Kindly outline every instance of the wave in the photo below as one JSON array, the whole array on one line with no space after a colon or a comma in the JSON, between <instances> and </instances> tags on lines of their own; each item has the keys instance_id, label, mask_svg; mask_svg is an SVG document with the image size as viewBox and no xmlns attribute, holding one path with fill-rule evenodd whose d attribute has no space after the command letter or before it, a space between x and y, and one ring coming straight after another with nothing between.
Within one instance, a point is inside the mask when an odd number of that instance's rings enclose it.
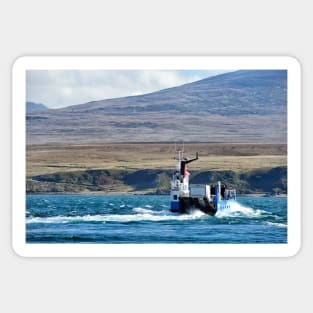
<instances>
[{"instance_id":1,"label":"wave","mask_svg":"<svg viewBox=\"0 0 313 313\"><path fill-rule=\"evenodd\" d=\"M168 208L159 207L159 210L153 209L153 206L149 205L144 205L144 207L136 207L132 208L130 213L124 214L93 214L69 216L60 215L58 216L27 216L26 221L27 224L34 223L82 223L86 222L97 223L115 222L124 223L132 222L151 221L159 222L166 221L182 221L202 219L210 219L210 223L214 223L214 219L215 218L220 219L219 224L223 218L234 218L239 219L243 218L253 219L276 218L277 216L269 212L244 206L238 202L235 201L230 203L229 207L218 212L213 218L197 209L188 214L179 214L170 212ZM276 222L277 223L266 222L266 224L281 227L285 227L287 225Z\"/></svg>"},{"instance_id":2,"label":"wave","mask_svg":"<svg viewBox=\"0 0 313 313\"><path fill-rule=\"evenodd\" d=\"M263 210L257 209L256 210L252 208L241 205L239 202L233 201L232 203L231 201L229 207L218 212L217 212L215 216L219 218L230 217L241 217L256 218L266 215L270 214L272 213Z\"/></svg>"},{"instance_id":3,"label":"wave","mask_svg":"<svg viewBox=\"0 0 313 313\"><path fill-rule=\"evenodd\" d=\"M145 213L151 214L158 213L152 210L147 209L139 207L136 207L131 210L137 213L138 213L147 214Z\"/></svg>"},{"instance_id":4,"label":"wave","mask_svg":"<svg viewBox=\"0 0 313 313\"><path fill-rule=\"evenodd\" d=\"M83 222L99 222L104 221L102 217L105 215L85 215L83 216L62 216L42 217L27 217L26 219L26 223L64 223Z\"/></svg>"},{"instance_id":5,"label":"wave","mask_svg":"<svg viewBox=\"0 0 313 313\"><path fill-rule=\"evenodd\" d=\"M129 222L152 221L180 221L198 219L203 217L207 215L199 211L195 211L190 214L183 214L179 215L171 213L167 211L154 211L146 209L140 208L134 208L133 210L137 214L118 214L96 215L72 216L65 216L43 217L29 217L26 219L26 223L68 223L91 222L99 222L103 223L110 222Z\"/></svg>"},{"instance_id":6,"label":"wave","mask_svg":"<svg viewBox=\"0 0 313 313\"><path fill-rule=\"evenodd\" d=\"M265 222L266 225L280 227L287 227L287 225L282 223L269 222Z\"/></svg>"}]
</instances>

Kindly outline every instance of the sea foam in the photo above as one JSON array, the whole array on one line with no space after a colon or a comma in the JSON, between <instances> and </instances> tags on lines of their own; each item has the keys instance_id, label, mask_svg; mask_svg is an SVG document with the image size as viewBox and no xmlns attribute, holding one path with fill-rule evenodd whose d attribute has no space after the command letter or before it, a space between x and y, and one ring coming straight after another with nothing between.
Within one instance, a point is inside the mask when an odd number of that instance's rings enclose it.
<instances>
[{"instance_id":1,"label":"sea foam","mask_svg":"<svg viewBox=\"0 0 313 313\"><path fill-rule=\"evenodd\" d=\"M255 218L259 217L263 214L268 214L269 212L263 210L255 209L241 205L240 203L236 201L232 201L231 203L230 201L229 207L217 212L215 216L218 217L246 217Z\"/></svg>"},{"instance_id":2,"label":"sea foam","mask_svg":"<svg viewBox=\"0 0 313 313\"><path fill-rule=\"evenodd\" d=\"M29 217L26 219L26 223L68 223L91 222L103 222L101 223L110 222L126 222L153 221L176 221L190 220L202 218L205 214L199 211L194 211L190 214L174 214L167 211L154 211L142 208L134 208L133 210L137 214L117 214L95 215L73 216L65 216L43 217Z\"/></svg>"}]
</instances>

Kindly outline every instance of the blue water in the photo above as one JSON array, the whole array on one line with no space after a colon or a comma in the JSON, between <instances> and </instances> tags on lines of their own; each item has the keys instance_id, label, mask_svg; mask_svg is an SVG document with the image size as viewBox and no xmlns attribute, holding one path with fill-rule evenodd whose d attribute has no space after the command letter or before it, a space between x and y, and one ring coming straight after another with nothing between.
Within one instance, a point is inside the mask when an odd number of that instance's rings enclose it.
<instances>
[{"instance_id":1,"label":"blue water","mask_svg":"<svg viewBox=\"0 0 313 313\"><path fill-rule=\"evenodd\" d=\"M138 244L145 243L263 243L287 243L287 198L255 197L240 197L227 211L219 212L214 216L209 216L197 211L190 214L178 214L169 212L169 196L107 195L26 195L26 243L134 243Z\"/></svg>"}]
</instances>

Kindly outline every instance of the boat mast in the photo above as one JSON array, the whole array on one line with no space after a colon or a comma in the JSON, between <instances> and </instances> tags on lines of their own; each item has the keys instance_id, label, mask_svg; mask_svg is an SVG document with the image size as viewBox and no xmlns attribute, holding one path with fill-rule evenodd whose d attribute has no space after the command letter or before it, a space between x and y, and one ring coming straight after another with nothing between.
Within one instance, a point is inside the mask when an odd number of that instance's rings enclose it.
<instances>
[{"instance_id":1,"label":"boat mast","mask_svg":"<svg viewBox=\"0 0 313 313\"><path fill-rule=\"evenodd\" d=\"M187 170L187 164L192 162L196 160L198 160L198 152L196 152L196 157L192 159L188 159L184 157L184 142L181 150L180 148L176 151L178 155L177 158L178 162L177 164L176 171L173 176L173 182L176 181L176 187L178 183L180 194L180 196L189 196L189 174Z\"/></svg>"},{"instance_id":2,"label":"boat mast","mask_svg":"<svg viewBox=\"0 0 313 313\"><path fill-rule=\"evenodd\" d=\"M198 159L198 152L196 153L196 157L192 159L187 159L189 158L184 157L184 143L178 148L175 142L175 148L176 156L175 158L177 161L176 169L174 170L173 177L171 183L171 195L170 193L171 201L171 210L175 212L179 212L179 204L180 198L185 198L189 197L189 174L187 170L187 164L192 162Z\"/></svg>"}]
</instances>

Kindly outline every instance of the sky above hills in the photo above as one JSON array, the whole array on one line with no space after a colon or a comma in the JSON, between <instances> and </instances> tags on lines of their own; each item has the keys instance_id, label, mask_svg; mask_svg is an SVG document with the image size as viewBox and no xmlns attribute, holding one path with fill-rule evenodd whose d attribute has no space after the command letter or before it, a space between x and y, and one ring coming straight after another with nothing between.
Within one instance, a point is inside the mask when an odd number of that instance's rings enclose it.
<instances>
[{"instance_id":1,"label":"sky above hills","mask_svg":"<svg viewBox=\"0 0 313 313\"><path fill-rule=\"evenodd\" d=\"M51 108L60 108L72 105L86 103L92 101L144 94L196 81L208 77L227 72L227 70L28 70L26 76L26 93L27 101L42 103Z\"/></svg>"}]
</instances>

